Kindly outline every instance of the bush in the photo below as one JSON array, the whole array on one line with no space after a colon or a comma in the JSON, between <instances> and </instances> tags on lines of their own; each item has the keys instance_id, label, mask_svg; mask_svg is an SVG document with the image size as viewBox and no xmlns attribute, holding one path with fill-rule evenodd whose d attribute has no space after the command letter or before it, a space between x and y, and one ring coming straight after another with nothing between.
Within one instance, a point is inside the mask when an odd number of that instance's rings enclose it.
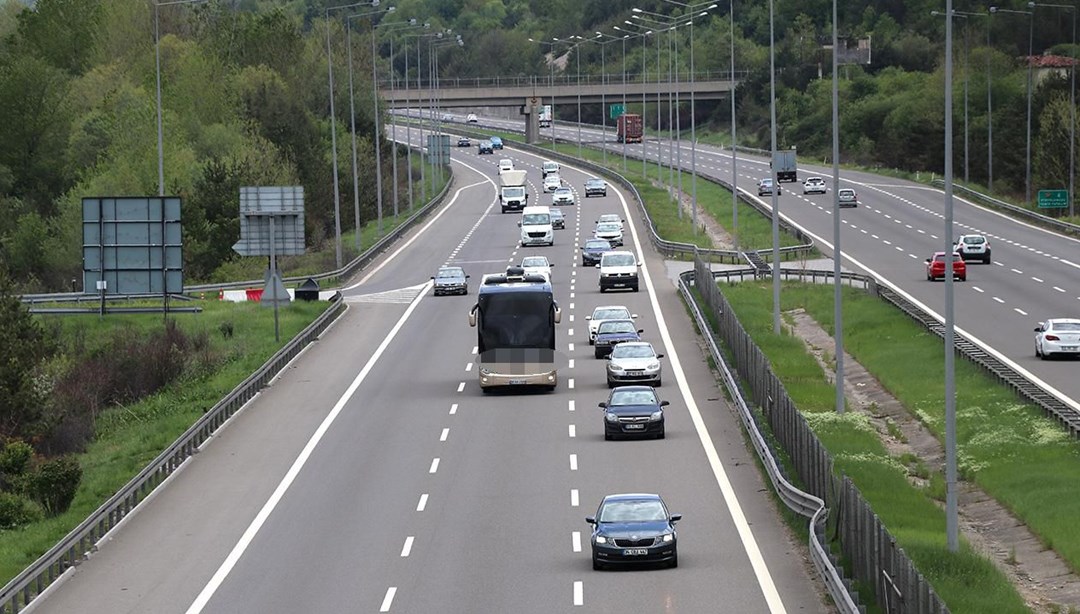
<instances>
[{"instance_id":1,"label":"bush","mask_svg":"<svg viewBox=\"0 0 1080 614\"><path fill-rule=\"evenodd\" d=\"M30 445L20 440L9 440L0 451L0 486L16 477L25 473L30 466L34 451Z\"/></svg>"},{"instance_id":2,"label":"bush","mask_svg":"<svg viewBox=\"0 0 1080 614\"><path fill-rule=\"evenodd\" d=\"M82 477L82 470L75 457L67 456L54 459L42 464L38 470L26 477L25 488L26 494L41 506L47 515L56 516L66 511L71 505Z\"/></svg>"},{"instance_id":3,"label":"bush","mask_svg":"<svg viewBox=\"0 0 1080 614\"><path fill-rule=\"evenodd\" d=\"M0 530L12 529L17 528L41 519L42 515L41 511L35 504L25 497L7 492L0 492Z\"/></svg>"}]
</instances>

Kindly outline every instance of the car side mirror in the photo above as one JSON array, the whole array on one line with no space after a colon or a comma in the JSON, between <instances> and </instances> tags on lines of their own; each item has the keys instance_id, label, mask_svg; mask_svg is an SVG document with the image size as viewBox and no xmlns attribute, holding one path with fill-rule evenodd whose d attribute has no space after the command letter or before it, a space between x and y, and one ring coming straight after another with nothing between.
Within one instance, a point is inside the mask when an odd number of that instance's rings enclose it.
<instances>
[{"instance_id":1,"label":"car side mirror","mask_svg":"<svg viewBox=\"0 0 1080 614\"><path fill-rule=\"evenodd\" d=\"M659 359L664 358L664 354L660 353L661 354L656 354L656 358Z\"/></svg>"},{"instance_id":2,"label":"car side mirror","mask_svg":"<svg viewBox=\"0 0 1080 614\"><path fill-rule=\"evenodd\" d=\"M636 319L638 316L638 314L633 314L632 313L631 318Z\"/></svg>"},{"instance_id":3,"label":"car side mirror","mask_svg":"<svg viewBox=\"0 0 1080 614\"><path fill-rule=\"evenodd\" d=\"M593 320L591 316L586 316L585 319L587 321Z\"/></svg>"},{"instance_id":4,"label":"car side mirror","mask_svg":"<svg viewBox=\"0 0 1080 614\"><path fill-rule=\"evenodd\" d=\"M596 270L601 268L600 264L599 264L595 265Z\"/></svg>"},{"instance_id":5,"label":"car side mirror","mask_svg":"<svg viewBox=\"0 0 1080 614\"><path fill-rule=\"evenodd\" d=\"M595 525L596 521L595 517L591 516L586 516L585 520L588 524Z\"/></svg>"},{"instance_id":6,"label":"car side mirror","mask_svg":"<svg viewBox=\"0 0 1080 614\"><path fill-rule=\"evenodd\" d=\"M1034 332L1042 332L1042 327L1040 326L1034 328Z\"/></svg>"},{"instance_id":7,"label":"car side mirror","mask_svg":"<svg viewBox=\"0 0 1080 614\"><path fill-rule=\"evenodd\" d=\"M598 402L598 407L602 408L606 408L608 407L608 403L606 402L600 402L599 404Z\"/></svg>"},{"instance_id":8,"label":"car side mirror","mask_svg":"<svg viewBox=\"0 0 1080 614\"><path fill-rule=\"evenodd\" d=\"M518 227L522 227L520 226L522 225L520 221L517 224Z\"/></svg>"},{"instance_id":9,"label":"car side mirror","mask_svg":"<svg viewBox=\"0 0 1080 614\"><path fill-rule=\"evenodd\" d=\"M665 407L669 405L670 403L669 401L665 400L660 402L660 407Z\"/></svg>"},{"instance_id":10,"label":"car side mirror","mask_svg":"<svg viewBox=\"0 0 1080 614\"><path fill-rule=\"evenodd\" d=\"M638 329L637 332L638 334L642 334L644 332L643 329Z\"/></svg>"},{"instance_id":11,"label":"car side mirror","mask_svg":"<svg viewBox=\"0 0 1080 614\"><path fill-rule=\"evenodd\" d=\"M549 263L549 267L552 267L556 266L554 263Z\"/></svg>"},{"instance_id":12,"label":"car side mirror","mask_svg":"<svg viewBox=\"0 0 1080 614\"><path fill-rule=\"evenodd\" d=\"M931 258L927 258L925 261L926 263L930 263L932 260Z\"/></svg>"},{"instance_id":13,"label":"car side mirror","mask_svg":"<svg viewBox=\"0 0 1080 614\"><path fill-rule=\"evenodd\" d=\"M670 517L670 522L674 523L680 521L682 518L682 514L672 514Z\"/></svg>"},{"instance_id":14,"label":"car side mirror","mask_svg":"<svg viewBox=\"0 0 1080 614\"><path fill-rule=\"evenodd\" d=\"M431 279L434 280L435 278L435 276L431 276Z\"/></svg>"}]
</instances>

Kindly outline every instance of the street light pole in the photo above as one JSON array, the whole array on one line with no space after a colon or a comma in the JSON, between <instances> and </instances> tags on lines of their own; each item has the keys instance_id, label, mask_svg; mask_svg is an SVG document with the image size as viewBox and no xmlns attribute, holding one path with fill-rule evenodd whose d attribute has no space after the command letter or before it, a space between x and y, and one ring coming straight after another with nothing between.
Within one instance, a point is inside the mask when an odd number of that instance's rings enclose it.
<instances>
[{"instance_id":1,"label":"street light pole","mask_svg":"<svg viewBox=\"0 0 1080 614\"><path fill-rule=\"evenodd\" d=\"M733 225L732 234L735 251L739 252L738 217L738 210L737 163L736 116L736 89L734 85L735 53L734 1L729 0L730 34L730 49L729 54L730 58L729 79L732 84L730 95L731 150L731 157Z\"/></svg>"},{"instance_id":2,"label":"street light pole","mask_svg":"<svg viewBox=\"0 0 1080 614\"><path fill-rule=\"evenodd\" d=\"M945 274L945 403L946 425L946 522L947 546L951 552L956 552L958 548L956 433L955 357L954 342L955 327L954 314L954 280L952 274ZM952 248L953 228L952 94L952 26L953 22L952 0L946 0L945 85L944 115L945 127L945 206L944 247L947 273L952 271L954 253Z\"/></svg>"},{"instance_id":3,"label":"street light pole","mask_svg":"<svg viewBox=\"0 0 1080 614\"><path fill-rule=\"evenodd\" d=\"M647 179L647 166L644 131L644 120L646 113L646 97L645 86L647 79L646 56L646 37L652 34L652 30L634 35L640 36L642 43L642 68L641 75L642 97L642 107L641 111L642 123L641 151L642 169L642 177ZM625 19L624 23L638 27L642 26ZM629 31L623 29L618 26L612 26L617 30L625 34ZM624 137L624 160L625 158L625 147L626 143Z\"/></svg>"},{"instance_id":4,"label":"street light pole","mask_svg":"<svg viewBox=\"0 0 1080 614\"><path fill-rule=\"evenodd\" d=\"M1075 58L1070 58L1070 136L1068 197L1070 218L1075 215L1074 203L1075 151L1076 105L1075 94L1076 90L1075 81L1076 62ZM1029 6L1033 9L1037 7L1056 8L1070 11L1072 24L1072 46L1075 51L1076 45L1076 18L1077 8L1072 5L1049 4L1029 2Z\"/></svg>"},{"instance_id":5,"label":"street light pole","mask_svg":"<svg viewBox=\"0 0 1080 614\"><path fill-rule=\"evenodd\" d=\"M775 20L774 0L769 0L770 46L770 103L771 155L770 172L773 188L771 196L772 214L772 253L773 261L772 265L773 307L773 331L775 335L781 335L780 312L780 269L778 197L779 189L775 159L777 148L777 136L775 90L775 42L774 38Z\"/></svg>"}]
</instances>

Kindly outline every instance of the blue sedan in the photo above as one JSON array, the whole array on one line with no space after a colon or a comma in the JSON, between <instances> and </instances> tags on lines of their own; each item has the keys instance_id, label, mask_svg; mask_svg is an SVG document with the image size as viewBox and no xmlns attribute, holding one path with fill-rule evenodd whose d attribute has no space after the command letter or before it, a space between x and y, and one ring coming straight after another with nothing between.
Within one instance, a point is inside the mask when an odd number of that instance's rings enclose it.
<instances>
[{"instance_id":1,"label":"blue sedan","mask_svg":"<svg viewBox=\"0 0 1080 614\"><path fill-rule=\"evenodd\" d=\"M612 390L607 401L598 404L604 411L604 422L605 440L611 440L618 436L627 436L663 439L665 435L664 407L669 406L669 401L660 401L654 388L650 386L633 385L629 386L619 386Z\"/></svg>"},{"instance_id":2,"label":"blue sedan","mask_svg":"<svg viewBox=\"0 0 1080 614\"><path fill-rule=\"evenodd\" d=\"M594 355L596 359L603 358L611 353L616 344L631 341L642 341L640 335L644 330L637 329L633 321L629 319L614 319L602 321L598 328L594 344Z\"/></svg>"},{"instance_id":3,"label":"blue sedan","mask_svg":"<svg viewBox=\"0 0 1080 614\"><path fill-rule=\"evenodd\" d=\"M600 263L602 254L613 249L609 241L602 239L588 239L581 248L582 252L582 266L594 266Z\"/></svg>"},{"instance_id":4,"label":"blue sedan","mask_svg":"<svg viewBox=\"0 0 1080 614\"><path fill-rule=\"evenodd\" d=\"M593 528L591 540L593 569L599 570L611 565L665 564L673 568L678 566L676 522L682 519L682 514L671 514L659 494L634 493L606 495L600 504L595 516L590 516L585 519Z\"/></svg>"}]
</instances>

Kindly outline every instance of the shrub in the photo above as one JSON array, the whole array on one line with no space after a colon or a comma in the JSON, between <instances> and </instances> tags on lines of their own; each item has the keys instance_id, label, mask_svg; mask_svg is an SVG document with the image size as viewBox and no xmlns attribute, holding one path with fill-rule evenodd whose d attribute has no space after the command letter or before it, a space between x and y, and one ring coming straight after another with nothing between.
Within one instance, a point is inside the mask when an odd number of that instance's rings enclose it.
<instances>
[{"instance_id":1,"label":"shrub","mask_svg":"<svg viewBox=\"0 0 1080 614\"><path fill-rule=\"evenodd\" d=\"M49 516L55 516L64 512L70 507L75 495L82 476L82 470L75 458L70 456L65 456L48 461L41 465L38 470L28 475L25 484L26 493L32 500L37 502Z\"/></svg>"},{"instance_id":2,"label":"shrub","mask_svg":"<svg viewBox=\"0 0 1080 614\"><path fill-rule=\"evenodd\" d=\"M23 496L7 492L0 491L0 530L17 528L38 520L42 517L41 510L31 501Z\"/></svg>"},{"instance_id":3,"label":"shrub","mask_svg":"<svg viewBox=\"0 0 1080 614\"><path fill-rule=\"evenodd\" d=\"M0 487L5 482L25 473L30 466L33 455L33 448L27 443L20 440L9 440L0 451Z\"/></svg>"}]
</instances>

